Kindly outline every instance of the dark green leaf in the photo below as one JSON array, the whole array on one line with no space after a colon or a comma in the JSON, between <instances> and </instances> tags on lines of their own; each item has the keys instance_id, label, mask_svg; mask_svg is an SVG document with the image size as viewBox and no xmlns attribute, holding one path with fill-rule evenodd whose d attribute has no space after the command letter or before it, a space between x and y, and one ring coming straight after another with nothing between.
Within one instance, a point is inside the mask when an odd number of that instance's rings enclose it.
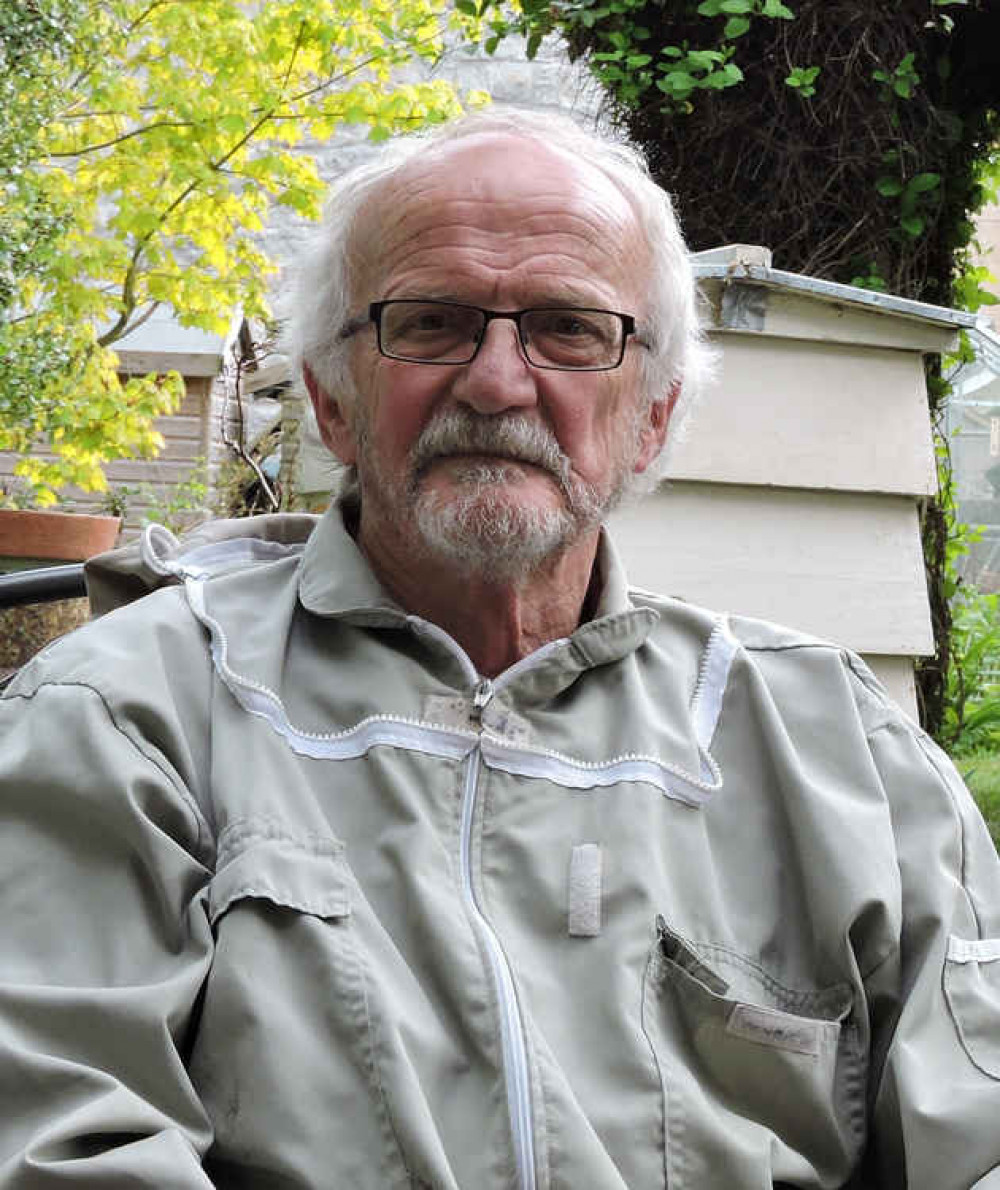
<instances>
[{"instance_id":1,"label":"dark green leaf","mask_svg":"<svg viewBox=\"0 0 1000 1190\"><path fill-rule=\"evenodd\" d=\"M941 179L939 174L931 172L926 172L915 175L907 184L907 189L920 193L930 191L935 189L939 186Z\"/></svg>"},{"instance_id":2,"label":"dark green leaf","mask_svg":"<svg viewBox=\"0 0 1000 1190\"><path fill-rule=\"evenodd\" d=\"M885 197L892 197L897 196L903 192L903 185L898 179L887 177L880 177L876 182L876 188L878 193Z\"/></svg>"},{"instance_id":3,"label":"dark green leaf","mask_svg":"<svg viewBox=\"0 0 1000 1190\"><path fill-rule=\"evenodd\" d=\"M695 86L695 79L689 74L683 71L675 70L668 74L663 78L657 80L656 85L662 92L678 96L687 95Z\"/></svg>"}]
</instances>

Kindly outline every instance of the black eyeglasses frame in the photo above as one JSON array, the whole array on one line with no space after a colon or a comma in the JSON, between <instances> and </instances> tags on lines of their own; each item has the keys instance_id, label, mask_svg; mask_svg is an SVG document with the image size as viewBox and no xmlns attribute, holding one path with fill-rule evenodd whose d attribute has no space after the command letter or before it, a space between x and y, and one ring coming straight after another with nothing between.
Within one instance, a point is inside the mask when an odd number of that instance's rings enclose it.
<instances>
[{"instance_id":1,"label":"black eyeglasses frame","mask_svg":"<svg viewBox=\"0 0 1000 1190\"><path fill-rule=\"evenodd\" d=\"M421 298L380 299L369 304L366 315L350 320L340 331L340 339L349 338L370 323L375 324L377 349L385 358L429 366L465 366L475 359L485 339L489 323L496 320L509 320L515 323L519 345L526 362L532 367L542 370L577 372L597 372L614 370L621 365L630 337L636 336L636 325L634 316L622 312L594 307L564 306L536 306L514 311L496 311L469 303L443 299ZM470 356L462 360L431 360L397 354L386 350L382 341L382 312L389 305L403 305L434 304L458 307L476 311L483 315L483 326ZM622 329L618 358L613 363L581 367L569 367L535 362L530 356L521 321L524 316L543 310L556 310L570 312L609 314L619 319ZM633 338L638 346L647 346L640 338Z\"/></svg>"}]
</instances>

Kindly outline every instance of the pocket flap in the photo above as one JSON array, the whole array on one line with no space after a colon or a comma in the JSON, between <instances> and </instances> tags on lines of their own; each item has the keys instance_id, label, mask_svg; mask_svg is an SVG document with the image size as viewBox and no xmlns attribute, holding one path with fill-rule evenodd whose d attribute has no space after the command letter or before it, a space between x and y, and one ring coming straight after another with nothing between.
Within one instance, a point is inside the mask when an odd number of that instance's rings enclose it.
<instances>
[{"instance_id":1,"label":"pocket flap","mask_svg":"<svg viewBox=\"0 0 1000 1190\"><path fill-rule=\"evenodd\" d=\"M219 856L217 870L209 885L209 915L213 926L234 902L245 898L265 900L277 905L322 918L341 918L350 915L350 879L343 844L333 838L311 835L297 836L267 820L242 821L224 830L219 842Z\"/></svg>"}]
</instances>

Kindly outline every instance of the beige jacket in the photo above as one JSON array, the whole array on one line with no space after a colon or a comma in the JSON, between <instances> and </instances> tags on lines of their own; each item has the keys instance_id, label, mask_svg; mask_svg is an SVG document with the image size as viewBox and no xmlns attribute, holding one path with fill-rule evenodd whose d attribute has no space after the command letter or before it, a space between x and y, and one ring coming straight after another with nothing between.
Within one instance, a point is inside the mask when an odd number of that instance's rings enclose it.
<instances>
[{"instance_id":1,"label":"beige jacket","mask_svg":"<svg viewBox=\"0 0 1000 1190\"><path fill-rule=\"evenodd\" d=\"M168 580L171 584L61 640L22 672L0 702L0 1188L450 1190L834 1190L996 1190L1000 1185L1000 864L980 818L946 758L886 698L862 663L839 649L760 622L732 619L627 588L609 545L602 546L603 598L598 617L487 682L447 634L391 604L332 511L315 529L308 518L265 520L254 538L177 549L162 531L94 577L97 603Z\"/></svg>"}]
</instances>

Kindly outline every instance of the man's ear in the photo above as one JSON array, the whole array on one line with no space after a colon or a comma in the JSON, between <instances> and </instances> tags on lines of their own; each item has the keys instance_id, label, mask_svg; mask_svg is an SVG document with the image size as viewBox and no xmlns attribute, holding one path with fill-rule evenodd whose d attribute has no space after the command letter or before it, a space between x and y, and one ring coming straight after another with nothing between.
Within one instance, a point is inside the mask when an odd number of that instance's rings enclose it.
<instances>
[{"instance_id":1,"label":"man's ear","mask_svg":"<svg viewBox=\"0 0 1000 1190\"><path fill-rule=\"evenodd\" d=\"M681 382L675 381L664 397L650 402L640 439L640 450L634 469L638 473L646 471L659 456L666 441L671 417L681 392Z\"/></svg>"},{"instance_id":2,"label":"man's ear","mask_svg":"<svg viewBox=\"0 0 1000 1190\"><path fill-rule=\"evenodd\" d=\"M321 387L308 365L303 364L303 377L313 406L321 440L340 462L348 466L354 466L357 461L357 443L349 420L345 415L340 403Z\"/></svg>"}]
</instances>

